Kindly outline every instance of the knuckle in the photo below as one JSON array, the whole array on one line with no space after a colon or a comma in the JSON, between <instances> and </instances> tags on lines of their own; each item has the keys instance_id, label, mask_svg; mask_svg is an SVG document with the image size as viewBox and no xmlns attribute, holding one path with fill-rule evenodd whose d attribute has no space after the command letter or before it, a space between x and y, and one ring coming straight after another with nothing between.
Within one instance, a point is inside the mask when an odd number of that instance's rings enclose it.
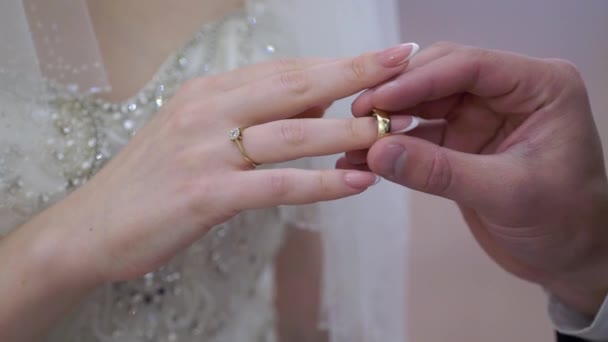
<instances>
[{"instance_id":1,"label":"knuckle","mask_svg":"<svg viewBox=\"0 0 608 342\"><path fill-rule=\"evenodd\" d=\"M360 136L360 132L358 124L358 120L354 119L350 119L345 122L346 127L346 131L349 137L357 138Z\"/></svg>"},{"instance_id":2,"label":"knuckle","mask_svg":"<svg viewBox=\"0 0 608 342\"><path fill-rule=\"evenodd\" d=\"M195 79L190 79L185 81L180 87L180 92L187 93L191 93L198 92L201 87L201 85L205 82L203 79L199 78L193 78Z\"/></svg>"},{"instance_id":3,"label":"knuckle","mask_svg":"<svg viewBox=\"0 0 608 342\"><path fill-rule=\"evenodd\" d=\"M327 170L322 170L318 172L317 177L317 182L318 190L321 193L325 194L329 194L333 192L333 187L330 185L332 184L331 179L331 172Z\"/></svg>"},{"instance_id":4,"label":"knuckle","mask_svg":"<svg viewBox=\"0 0 608 342\"><path fill-rule=\"evenodd\" d=\"M477 62L478 63L484 63L492 61L498 59L498 54L492 50L473 47L467 47L463 52L468 53L473 56L473 60Z\"/></svg>"},{"instance_id":5,"label":"knuckle","mask_svg":"<svg viewBox=\"0 0 608 342\"><path fill-rule=\"evenodd\" d=\"M203 108L212 112L216 112L216 105L211 101L205 101L204 102L188 100L181 103L172 104L166 108L171 107L167 113L162 129L167 133L171 134L175 132L182 132L192 130L193 128L200 129L201 123L208 122L208 116L204 115L201 115Z\"/></svg>"},{"instance_id":6,"label":"knuckle","mask_svg":"<svg viewBox=\"0 0 608 342\"><path fill-rule=\"evenodd\" d=\"M185 180L178 181L178 185L176 189L176 196L184 196L186 200L185 199L186 208L189 213L200 213L202 208L206 208L210 204L208 200L208 194L216 190L211 182L201 181L192 181L191 179Z\"/></svg>"},{"instance_id":7,"label":"knuckle","mask_svg":"<svg viewBox=\"0 0 608 342\"><path fill-rule=\"evenodd\" d=\"M455 50L461 47L462 46L455 43L447 41L440 41L431 45L431 48L446 52L450 51Z\"/></svg>"},{"instance_id":8,"label":"knuckle","mask_svg":"<svg viewBox=\"0 0 608 342\"><path fill-rule=\"evenodd\" d=\"M196 103L188 102L179 106L172 114L169 120L170 122L170 128L180 131L187 129L191 127L196 123L198 116L199 107Z\"/></svg>"},{"instance_id":9,"label":"knuckle","mask_svg":"<svg viewBox=\"0 0 608 342\"><path fill-rule=\"evenodd\" d=\"M362 143L375 141L377 136L377 126L374 119L364 118L359 119L347 119L342 122L342 128L346 135L345 137L347 142L353 142Z\"/></svg>"},{"instance_id":10,"label":"knuckle","mask_svg":"<svg viewBox=\"0 0 608 342\"><path fill-rule=\"evenodd\" d=\"M201 107L200 104L194 101L185 101L185 102L179 105L176 114L180 115L181 114L185 114L187 115L194 114L198 113Z\"/></svg>"},{"instance_id":11,"label":"knuckle","mask_svg":"<svg viewBox=\"0 0 608 342\"><path fill-rule=\"evenodd\" d=\"M554 67L556 72L563 77L570 80L582 81L582 77L580 72L576 65L571 62L567 60L561 59L548 59L549 63Z\"/></svg>"},{"instance_id":12,"label":"knuckle","mask_svg":"<svg viewBox=\"0 0 608 342\"><path fill-rule=\"evenodd\" d=\"M210 224L214 224L228 219L238 213L238 209L233 206L234 201L226 201L223 196L211 196L209 195L218 193L218 184L214 182L194 180L182 181L176 191L175 198L185 198L184 210L189 214L198 217L204 216L206 221L211 221Z\"/></svg>"},{"instance_id":13,"label":"knuckle","mask_svg":"<svg viewBox=\"0 0 608 342\"><path fill-rule=\"evenodd\" d=\"M587 97L587 89L584 80L580 71L572 62L561 59L548 59L547 61L549 66L546 83L552 86L545 89L552 89L554 94L565 100L575 98L579 99Z\"/></svg>"},{"instance_id":14,"label":"knuckle","mask_svg":"<svg viewBox=\"0 0 608 342\"><path fill-rule=\"evenodd\" d=\"M305 143L307 136L304 121L296 119L289 120L285 120L280 123L280 127L279 132L282 143L293 146L300 145Z\"/></svg>"},{"instance_id":15,"label":"knuckle","mask_svg":"<svg viewBox=\"0 0 608 342\"><path fill-rule=\"evenodd\" d=\"M564 59L554 58L552 59L548 59L549 62L553 65L559 70L563 72L568 73L579 74L578 68L571 62Z\"/></svg>"},{"instance_id":16,"label":"knuckle","mask_svg":"<svg viewBox=\"0 0 608 342\"><path fill-rule=\"evenodd\" d=\"M290 178L287 173L273 173L268 176L266 180L267 188L271 195L275 197L282 198L286 197L290 191L291 187L291 183Z\"/></svg>"},{"instance_id":17,"label":"knuckle","mask_svg":"<svg viewBox=\"0 0 608 342\"><path fill-rule=\"evenodd\" d=\"M365 79L368 74L367 55L362 55L351 59L348 64L348 74L352 80L356 81L360 81Z\"/></svg>"},{"instance_id":18,"label":"knuckle","mask_svg":"<svg viewBox=\"0 0 608 342\"><path fill-rule=\"evenodd\" d=\"M485 69L488 66L497 64L502 57L496 52L491 50L474 47L465 47L458 50L458 57L462 61L462 66L468 73L472 75L472 84L478 83L481 78L484 77Z\"/></svg>"},{"instance_id":19,"label":"knuckle","mask_svg":"<svg viewBox=\"0 0 608 342\"><path fill-rule=\"evenodd\" d=\"M447 194L452 186L453 174L449 160L443 151L437 150L434 154L432 159L431 166L422 190L428 193L443 196Z\"/></svg>"},{"instance_id":20,"label":"knuckle","mask_svg":"<svg viewBox=\"0 0 608 342\"><path fill-rule=\"evenodd\" d=\"M281 73L279 77L279 83L280 87L286 90L286 91L295 95L302 95L308 93L312 87L310 79L308 73L304 71L300 70L294 70Z\"/></svg>"},{"instance_id":21,"label":"knuckle","mask_svg":"<svg viewBox=\"0 0 608 342\"><path fill-rule=\"evenodd\" d=\"M300 61L296 59L290 58L280 58L270 63L273 63L274 70L278 73L282 73L290 71L290 70L299 69L300 65Z\"/></svg>"}]
</instances>

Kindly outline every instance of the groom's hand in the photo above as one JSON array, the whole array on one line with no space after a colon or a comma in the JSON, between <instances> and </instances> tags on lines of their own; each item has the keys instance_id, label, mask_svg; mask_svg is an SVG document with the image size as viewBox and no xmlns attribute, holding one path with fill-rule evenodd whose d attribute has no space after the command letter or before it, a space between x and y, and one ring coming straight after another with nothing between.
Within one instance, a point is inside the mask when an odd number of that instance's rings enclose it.
<instances>
[{"instance_id":1,"label":"groom's hand","mask_svg":"<svg viewBox=\"0 0 608 342\"><path fill-rule=\"evenodd\" d=\"M378 141L367 153L360 151L347 154L337 165L343 168L368 168L389 180L416 190L454 200L460 207L465 219L479 243L494 260L511 273L544 286L578 311L591 316L596 312L608 289L608 187L601 146L583 81L576 68L567 62L553 59L538 59L509 53L448 44L437 44L423 51L411 61L410 68L397 78L363 94L352 104L355 116L367 115L374 107L397 114L414 115L427 119L445 119L447 124L419 128L409 135L395 135Z\"/></svg>"}]
</instances>

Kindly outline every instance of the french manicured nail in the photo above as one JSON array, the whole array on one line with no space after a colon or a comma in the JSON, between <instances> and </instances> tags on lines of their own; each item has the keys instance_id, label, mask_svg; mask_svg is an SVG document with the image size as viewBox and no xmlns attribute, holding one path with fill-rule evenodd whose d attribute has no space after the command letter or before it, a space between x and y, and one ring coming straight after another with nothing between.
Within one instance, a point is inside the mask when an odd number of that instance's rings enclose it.
<instances>
[{"instance_id":1,"label":"french manicured nail","mask_svg":"<svg viewBox=\"0 0 608 342\"><path fill-rule=\"evenodd\" d=\"M419 127L438 127L446 125L447 121L444 119L424 119L420 117L412 116L392 116L392 128L391 133L394 134L406 133L414 130Z\"/></svg>"},{"instance_id":2,"label":"french manicured nail","mask_svg":"<svg viewBox=\"0 0 608 342\"><path fill-rule=\"evenodd\" d=\"M400 175L403 171L406 163L407 157L407 152L404 146L397 144L389 144L381 154L379 158L379 173L389 178L394 178Z\"/></svg>"},{"instance_id":3,"label":"french manicured nail","mask_svg":"<svg viewBox=\"0 0 608 342\"><path fill-rule=\"evenodd\" d=\"M375 184L377 177L375 174L368 172L360 172L356 171L354 172L350 172L346 173L344 177L346 183L353 188L358 189L365 189Z\"/></svg>"},{"instance_id":4,"label":"french manicured nail","mask_svg":"<svg viewBox=\"0 0 608 342\"><path fill-rule=\"evenodd\" d=\"M378 176L376 176L376 179L372 186L374 186L378 184L382 181L382 177Z\"/></svg>"},{"instance_id":5,"label":"french manicured nail","mask_svg":"<svg viewBox=\"0 0 608 342\"><path fill-rule=\"evenodd\" d=\"M420 122L418 118L413 116L400 116L394 115L396 116L392 116L391 124L392 128L391 129L391 133L394 134L405 133L413 130L419 126Z\"/></svg>"},{"instance_id":6,"label":"french manicured nail","mask_svg":"<svg viewBox=\"0 0 608 342\"><path fill-rule=\"evenodd\" d=\"M419 45L415 43L407 43L390 48L378 53L378 57L381 64L386 67L391 68L399 66L405 63L411 59L420 49Z\"/></svg>"}]
</instances>

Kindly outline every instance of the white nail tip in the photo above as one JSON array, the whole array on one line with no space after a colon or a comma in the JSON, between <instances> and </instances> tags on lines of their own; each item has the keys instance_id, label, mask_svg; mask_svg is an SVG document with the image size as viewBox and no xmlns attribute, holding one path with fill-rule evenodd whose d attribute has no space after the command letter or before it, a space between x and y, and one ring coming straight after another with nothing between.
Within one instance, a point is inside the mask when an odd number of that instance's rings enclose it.
<instances>
[{"instance_id":1,"label":"white nail tip","mask_svg":"<svg viewBox=\"0 0 608 342\"><path fill-rule=\"evenodd\" d=\"M382 178L380 176L376 176L376 179L372 186L374 186L378 184L382 181Z\"/></svg>"},{"instance_id":2,"label":"white nail tip","mask_svg":"<svg viewBox=\"0 0 608 342\"><path fill-rule=\"evenodd\" d=\"M418 117L412 116L412 121L409 126L403 129L398 131L392 132L392 134L406 133L411 131L417 128L422 126L426 127L433 126L441 126L446 124L448 122L444 119L425 119Z\"/></svg>"},{"instance_id":3,"label":"white nail tip","mask_svg":"<svg viewBox=\"0 0 608 342\"><path fill-rule=\"evenodd\" d=\"M420 125L420 121L419 118L415 117L412 117L412 120L410 124L405 128L401 130L394 132L392 132L396 134L409 132L413 130L419 126Z\"/></svg>"},{"instance_id":4,"label":"white nail tip","mask_svg":"<svg viewBox=\"0 0 608 342\"><path fill-rule=\"evenodd\" d=\"M410 45L412 46L412 50L406 59L407 62L409 60L418 53L420 49L420 46L416 43L411 42L413 43L408 43L405 45Z\"/></svg>"}]
</instances>

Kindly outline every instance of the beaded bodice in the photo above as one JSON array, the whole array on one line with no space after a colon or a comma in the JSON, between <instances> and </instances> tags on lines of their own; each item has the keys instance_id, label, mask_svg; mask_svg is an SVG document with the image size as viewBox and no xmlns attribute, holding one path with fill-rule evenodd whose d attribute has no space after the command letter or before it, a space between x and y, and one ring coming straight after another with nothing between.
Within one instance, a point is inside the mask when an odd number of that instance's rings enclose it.
<instances>
[{"instance_id":1,"label":"beaded bodice","mask_svg":"<svg viewBox=\"0 0 608 342\"><path fill-rule=\"evenodd\" d=\"M80 96L52 88L51 106L14 106L21 108L33 108L27 113L10 113L10 106L4 106L0 118L0 234L10 231L50 204L64 197L70 190L83 184L120 150L146 121L164 105L184 80L225 71L266 58L276 52L273 33L259 28L262 14L240 12L204 27L183 49L171 56L145 88L124 103L109 103L86 96ZM280 244L283 227L279 219L280 208L246 213L216 228L161 269L135 281L105 285L95 293L52 334L51 341L119 341L123 342L156 341L273 341L272 260ZM258 10L264 1L252 1Z\"/></svg>"}]
</instances>

